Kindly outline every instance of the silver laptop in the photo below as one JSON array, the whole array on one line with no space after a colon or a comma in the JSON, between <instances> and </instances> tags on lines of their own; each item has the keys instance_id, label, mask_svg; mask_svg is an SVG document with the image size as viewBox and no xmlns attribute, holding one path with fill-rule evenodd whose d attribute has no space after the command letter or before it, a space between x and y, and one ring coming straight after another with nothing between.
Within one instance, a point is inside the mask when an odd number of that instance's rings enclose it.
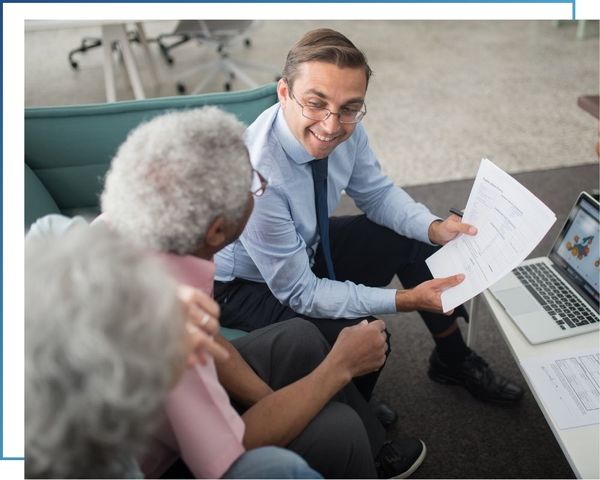
<instances>
[{"instance_id":1,"label":"silver laptop","mask_svg":"<svg viewBox=\"0 0 600 480\"><path fill-rule=\"evenodd\" d=\"M600 323L599 307L600 241L599 202L583 191L579 196L562 230L556 240L548 257L542 257L526 260L505 277L489 289L531 344L536 344L598 330Z\"/></svg>"}]
</instances>

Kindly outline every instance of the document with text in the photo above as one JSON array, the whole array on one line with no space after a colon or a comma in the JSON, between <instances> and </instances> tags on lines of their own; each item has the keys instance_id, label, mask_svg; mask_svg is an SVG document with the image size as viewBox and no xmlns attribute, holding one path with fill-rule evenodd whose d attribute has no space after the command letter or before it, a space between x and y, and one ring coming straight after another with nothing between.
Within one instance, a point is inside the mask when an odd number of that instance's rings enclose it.
<instances>
[{"instance_id":1,"label":"document with text","mask_svg":"<svg viewBox=\"0 0 600 480\"><path fill-rule=\"evenodd\" d=\"M461 273L465 274L465 280L460 284L444 291L441 296L443 309L446 312L472 298L496 282L521 263L542 239L556 220L554 213L541 201L513 178L487 159L482 159L464 213L462 221L477 227L478 233L474 236L462 234L445 245L425 261L435 279Z\"/></svg>"},{"instance_id":2,"label":"document with text","mask_svg":"<svg viewBox=\"0 0 600 480\"><path fill-rule=\"evenodd\" d=\"M534 358L528 359L522 362L523 369L530 382L537 392L548 413L561 430L600 423L600 355L597 350L590 350L564 353L558 354L552 357Z\"/></svg>"}]
</instances>

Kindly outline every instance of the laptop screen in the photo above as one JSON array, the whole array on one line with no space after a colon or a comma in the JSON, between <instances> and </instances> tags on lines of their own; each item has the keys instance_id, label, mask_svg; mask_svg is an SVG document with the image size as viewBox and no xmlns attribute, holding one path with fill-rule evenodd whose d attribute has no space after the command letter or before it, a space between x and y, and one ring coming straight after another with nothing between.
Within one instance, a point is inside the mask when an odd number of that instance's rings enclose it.
<instances>
[{"instance_id":1,"label":"laptop screen","mask_svg":"<svg viewBox=\"0 0 600 480\"><path fill-rule=\"evenodd\" d=\"M599 279L600 275L600 216L598 203L591 197L585 194L581 194L558 238L553 247L550 257L564 272L571 281L591 298L597 307L600 295Z\"/></svg>"}]
</instances>

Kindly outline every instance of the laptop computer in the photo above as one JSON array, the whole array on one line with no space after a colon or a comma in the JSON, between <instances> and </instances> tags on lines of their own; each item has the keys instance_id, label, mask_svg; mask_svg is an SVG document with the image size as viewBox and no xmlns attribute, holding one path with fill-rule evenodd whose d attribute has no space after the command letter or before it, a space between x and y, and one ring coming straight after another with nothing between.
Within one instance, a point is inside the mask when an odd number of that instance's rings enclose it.
<instances>
[{"instance_id":1,"label":"laptop computer","mask_svg":"<svg viewBox=\"0 0 600 480\"><path fill-rule=\"evenodd\" d=\"M599 303L600 253L600 242L599 203L589 194L582 192L579 196L569 215L548 256L526 260L489 289L531 344L536 344L597 330L600 326Z\"/></svg>"}]
</instances>

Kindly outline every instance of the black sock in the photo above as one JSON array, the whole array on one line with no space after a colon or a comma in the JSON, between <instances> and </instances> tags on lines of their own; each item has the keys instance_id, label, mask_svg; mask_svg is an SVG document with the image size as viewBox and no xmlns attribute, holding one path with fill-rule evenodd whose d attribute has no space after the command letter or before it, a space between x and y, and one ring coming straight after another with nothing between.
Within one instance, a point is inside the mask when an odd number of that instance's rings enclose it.
<instances>
[{"instance_id":1,"label":"black sock","mask_svg":"<svg viewBox=\"0 0 600 480\"><path fill-rule=\"evenodd\" d=\"M440 338L434 337L434 340L436 344L436 349L441 360L445 363L453 364L461 362L471 351L464 341L460 330L458 327L455 331L448 335Z\"/></svg>"}]
</instances>

